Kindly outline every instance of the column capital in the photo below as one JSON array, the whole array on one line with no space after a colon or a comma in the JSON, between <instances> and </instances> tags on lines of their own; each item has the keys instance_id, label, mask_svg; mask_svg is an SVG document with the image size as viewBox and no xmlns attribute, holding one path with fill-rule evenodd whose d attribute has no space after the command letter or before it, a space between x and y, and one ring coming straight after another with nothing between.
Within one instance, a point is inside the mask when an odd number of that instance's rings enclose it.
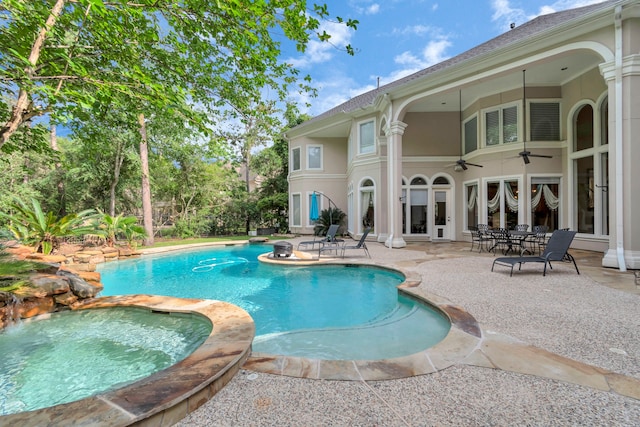
<instances>
[{"instance_id":1,"label":"column capital","mask_svg":"<svg viewBox=\"0 0 640 427\"><path fill-rule=\"evenodd\" d=\"M401 121L395 121L390 123L388 127L385 130L385 134L386 136L397 135L403 135L405 130L408 125L405 123Z\"/></svg>"},{"instance_id":2,"label":"column capital","mask_svg":"<svg viewBox=\"0 0 640 427\"><path fill-rule=\"evenodd\" d=\"M622 63L622 77L632 76L636 76L640 75L640 54L632 54L634 55L629 55L623 58ZM599 65L600 71L606 81L615 81L615 74L616 70L614 61L608 61L610 62L603 63Z\"/></svg>"}]
</instances>

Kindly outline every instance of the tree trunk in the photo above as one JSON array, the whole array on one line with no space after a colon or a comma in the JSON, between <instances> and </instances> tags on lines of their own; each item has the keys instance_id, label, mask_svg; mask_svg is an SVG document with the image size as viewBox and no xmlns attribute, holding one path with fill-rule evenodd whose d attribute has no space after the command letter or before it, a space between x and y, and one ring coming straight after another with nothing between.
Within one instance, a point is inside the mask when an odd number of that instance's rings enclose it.
<instances>
[{"instance_id":1,"label":"tree trunk","mask_svg":"<svg viewBox=\"0 0 640 427\"><path fill-rule=\"evenodd\" d=\"M31 118L35 115L33 111L29 111L31 102L29 94L21 87L16 102L9 118L0 131L0 148L7 142L9 138L27 118ZM45 24L38 34L34 42L28 60L31 65L25 68L25 73L28 80L32 77L46 38L49 32L52 31L55 24L64 7L65 0L57 0L50 13Z\"/></svg>"},{"instance_id":2,"label":"tree trunk","mask_svg":"<svg viewBox=\"0 0 640 427\"><path fill-rule=\"evenodd\" d=\"M112 180L109 191L110 192L109 211L109 215L113 217L115 216L116 192L116 188L118 183L121 169L124 159L124 145L121 141L117 141L116 154L114 161L113 179ZM145 134L146 137L146 131Z\"/></svg>"},{"instance_id":3,"label":"tree trunk","mask_svg":"<svg viewBox=\"0 0 640 427\"><path fill-rule=\"evenodd\" d=\"M56 185L59 199L58 202L58 213L60 217L66 216L66 199L65 186L63 176L62 165L58 160L55 164L56 176L57 181ZM57 142L57 130L56 125L50 125L50 145L52 150L59 153L59 148Z\"/></svg>"},{"instance_id":4,"label":"tree trunk","mask_svg":"<svg viewBox=\"0 0 640 427\"><path fill-rule=\"evenodd\" d=\"M141 141L140 142L140 154L142 174L141 189L143 212L143 225L147 235L144 241L144 245L147 246L154 244L154 236L152 218L152 214L151 195L149 175L148 154L147 136L144 113L140 113L138 117L140 128Z\"/></svg>"}]
</instances>

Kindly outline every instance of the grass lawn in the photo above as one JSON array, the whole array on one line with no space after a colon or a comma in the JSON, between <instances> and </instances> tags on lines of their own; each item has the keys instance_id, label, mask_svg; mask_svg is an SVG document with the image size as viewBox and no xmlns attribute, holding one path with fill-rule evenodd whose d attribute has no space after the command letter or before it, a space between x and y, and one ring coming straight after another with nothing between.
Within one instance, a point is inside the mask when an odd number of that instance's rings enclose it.
<instances>
[{"instance_id":1,"label":"grass lawn","mask_svg":"<svg viewBox=\"0 0 640 427\"><path fill-rule=\"evenodd\" d=\"M255 236L241 235L236 235L234 236L225 236L201 238L179 239L156 239L154 244L144 248L153 248L170 246L202 243L206 243L228 241L246 241ZM289 239L291 237L278 235L280 236L257 236L260 237L266 237L272 240L276 239L281 240Z\"/></svg>"}]
</instances>

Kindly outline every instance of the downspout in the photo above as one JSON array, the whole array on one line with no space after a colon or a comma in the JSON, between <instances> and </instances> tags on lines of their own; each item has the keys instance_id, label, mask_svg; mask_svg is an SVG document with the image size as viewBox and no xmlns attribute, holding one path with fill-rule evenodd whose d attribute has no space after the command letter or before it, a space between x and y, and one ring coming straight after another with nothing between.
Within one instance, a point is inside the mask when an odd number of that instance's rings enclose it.
<instances>
[{"instance_id":1,"label":"downspout","mask_svg":"<svg viewBox=\"0 0 640 427\"><path fill-rule=\"evenodd\" d=\"M616 215L616 245L619 271L626 272L626 265L624 253L624 214L623 210L624 194L623 171L623 116L622 65L622 6L618 4L615 8L614 18L615 26L615 103L616 117L614 130L615 134L616 153L615 160L616 187L615 191Z\"/></svg>"}]
</instances>

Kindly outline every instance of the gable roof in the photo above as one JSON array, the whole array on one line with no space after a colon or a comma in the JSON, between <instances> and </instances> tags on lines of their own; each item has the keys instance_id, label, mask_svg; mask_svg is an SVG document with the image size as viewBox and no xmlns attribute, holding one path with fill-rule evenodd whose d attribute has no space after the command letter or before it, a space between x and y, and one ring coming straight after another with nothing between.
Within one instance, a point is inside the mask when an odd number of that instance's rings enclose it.
<instances>
[{"instance_id":1,"label":"gable roof","mask_svg":"<svg viewBox=\"0 0 640 427\"><path fill-rule=\"evenodd\" d=\"M617 3L622 3L622 0L610 0L599 3L540 16L513 29L458 55L437 64L404 77L352 98L345 102L324 112L297 126L297 128L343 113L348 113L372 105L377 96L437 73L504 48L560 26L568 26L568 21L582 18L591 13L610 8Z\"/></svg>"}]
</instances>

